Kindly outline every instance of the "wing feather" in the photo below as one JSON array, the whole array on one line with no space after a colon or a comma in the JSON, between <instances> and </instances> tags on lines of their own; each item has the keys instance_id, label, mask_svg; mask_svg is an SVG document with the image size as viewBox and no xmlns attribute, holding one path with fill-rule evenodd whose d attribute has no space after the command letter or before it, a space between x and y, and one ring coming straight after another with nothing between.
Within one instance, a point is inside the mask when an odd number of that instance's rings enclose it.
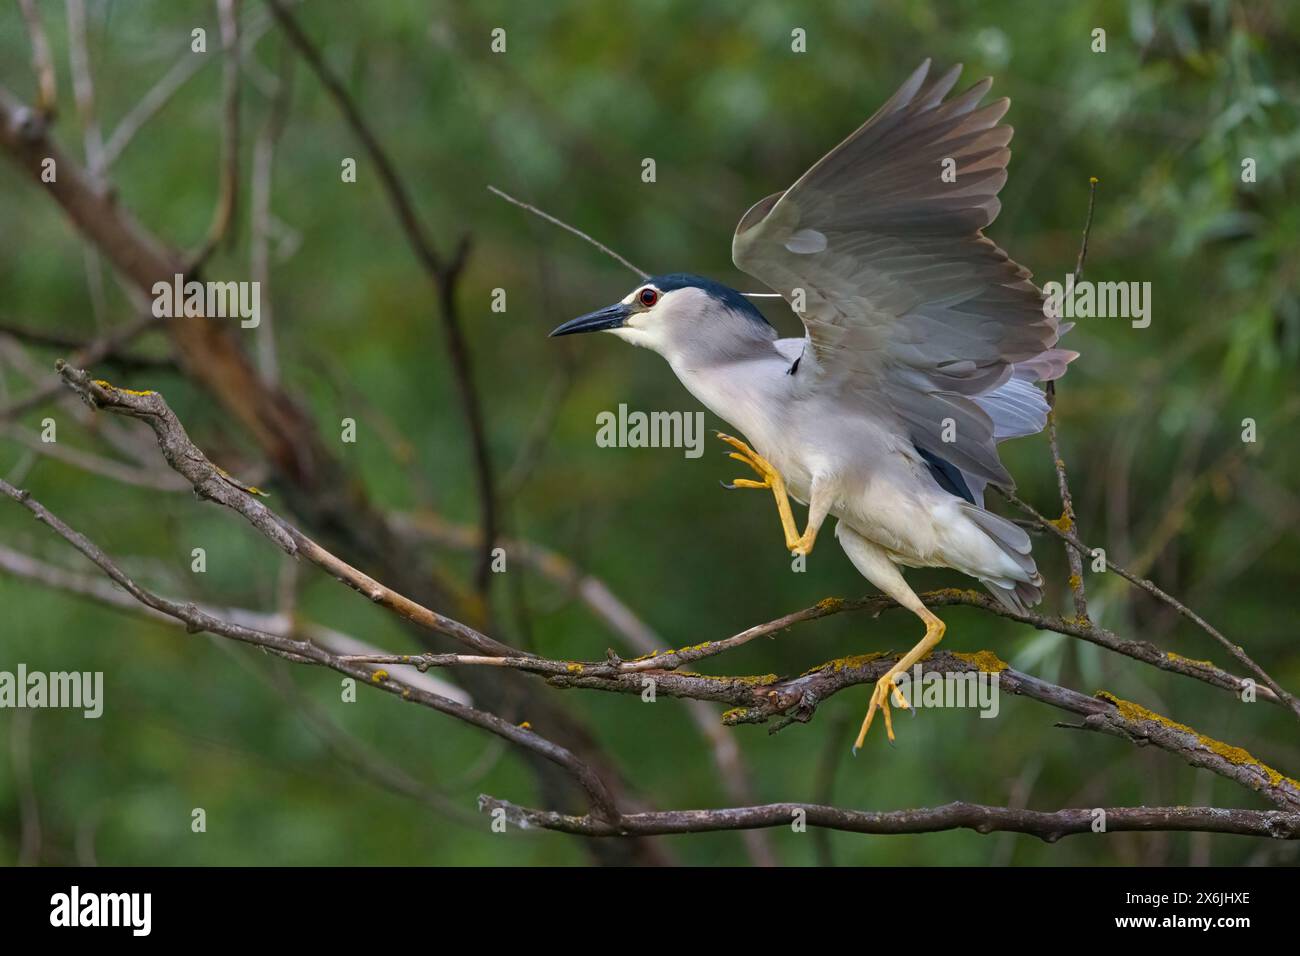
<instances>
[{"instance_id":1,"label":"wing feather","mask_svg":"<svg viewBox=\"0 0 1300 956\"><path fill-rule=\"evenodd\" d=\"M981 233L1000 212L998 193L1006 181L1012 127L1000 123L1010 105L1006 97L980 106L992 85L987 78L948 100L962 69L959 65L930 80L928 59L868 121L818 162L789 189L763 199L741 218L732 246L735 264L790 299L808 330L820 387L836 389L871 408L891 413L918 446L950 462L977 483L1012 484L998 458L995 443L1009 428L1018 432L1037 420L1036 405L1019 387L982 403L976 399L1006 386L1015 367L1063 370L1062 351L1052 349L1059 335L1057 320L1044 315L1041 295L1027 270ZM944 441L949 420L955 431L956 441ZM956 177L942 175L947 164Z\"/></svg>"}]
</instances>

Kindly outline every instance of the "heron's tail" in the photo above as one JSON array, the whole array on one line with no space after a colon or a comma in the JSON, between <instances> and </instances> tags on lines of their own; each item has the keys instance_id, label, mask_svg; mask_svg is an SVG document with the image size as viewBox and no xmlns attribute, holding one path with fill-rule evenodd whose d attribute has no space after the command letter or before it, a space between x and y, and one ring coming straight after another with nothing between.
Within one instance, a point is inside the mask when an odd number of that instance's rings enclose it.
<instances>
[{"instance_id":1,"label":"heron's tail","mask_svg":"<svg viewBox=\"0 0 1300 956\"><path fill-rule=\"evenodd\" d=\"M999 576L982 575L980 579L995 598L1010 610L1023 613L1041 601L1043 580L1037 569L1031 552L1032 544L1028 535L1022 528L1008 520L974 505L969 505L964 508L967 515L1015 566L1015 572Z\"/></svg>"}]
</instances>

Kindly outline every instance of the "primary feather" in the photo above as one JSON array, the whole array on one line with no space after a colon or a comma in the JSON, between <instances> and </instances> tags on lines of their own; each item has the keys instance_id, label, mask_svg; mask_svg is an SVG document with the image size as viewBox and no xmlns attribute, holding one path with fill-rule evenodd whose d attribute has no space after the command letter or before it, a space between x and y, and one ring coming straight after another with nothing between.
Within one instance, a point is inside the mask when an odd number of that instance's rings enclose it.
<instances>
[{"instance_id":1,"label":"primary feather","mask_svg":"<svg viewBox=\"0 0 1300 956\"><path fill-rule=\"evenodd\" d=\"M1059 333L1057 319L1044 315L1041 296L1028 272L981 232L999 213L998 193L1005 182L1012 128L999 123L1010 103L1004 98L977 109L992 83L987 79L945 102L960 73L960 65L927 83L930 63L927 59L878 112L784 192L764 199L742 217L732 244L736 265L785 295L802 317L823 387L842 390L878 412L895 418L919 448L959 468L970 486L1014 486L997 455L996 441L1041 430L1047 410L1040 391L1027 382L1060 375L1074 354L1054 349ZM955 441L944 441L945 424Z\"/></svg>"}]
</instances>

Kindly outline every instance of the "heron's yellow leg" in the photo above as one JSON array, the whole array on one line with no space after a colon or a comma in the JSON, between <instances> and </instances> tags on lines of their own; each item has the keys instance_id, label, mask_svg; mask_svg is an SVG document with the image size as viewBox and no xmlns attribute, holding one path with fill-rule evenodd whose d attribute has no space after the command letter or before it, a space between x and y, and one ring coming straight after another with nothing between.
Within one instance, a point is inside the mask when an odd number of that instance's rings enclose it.
<instances>
[{"instance_id":1,"label":"heron's yellow leg","mask_svg":"<svg viewBox=\"0 0 1300 956\"><path fill-rule=\"evenodd\" d=\"M788 494L783 478L774 467L742 440L719 432L718 438L736 449L728 457L749 465L763 480L735 479L730 486L736 488L770 488L773 492L785 539L787 549L797 554L808 555L814 547L818 529L811 520L806 531L801 535L798 531L790 505Z\"/></svg>"},{"instance_id":2,"label":"heron's yellow leg","mask_svg":"<svg viewBox=\"0 0 1300 956\"><path fill-rule=\"evenodd\" d=\"M853 747L855 753L862 745L878 709L882 712L888 738L892 742L894 738L889 700L891 691L896 705L906 710L909 706L895 683L896 675L905 672L940 643L946 628L942 620L922 606L917 613L926 624L926 632L921 641L906 654L879 679L873 691L867 713Z\"/></svg>"}]
</instances>

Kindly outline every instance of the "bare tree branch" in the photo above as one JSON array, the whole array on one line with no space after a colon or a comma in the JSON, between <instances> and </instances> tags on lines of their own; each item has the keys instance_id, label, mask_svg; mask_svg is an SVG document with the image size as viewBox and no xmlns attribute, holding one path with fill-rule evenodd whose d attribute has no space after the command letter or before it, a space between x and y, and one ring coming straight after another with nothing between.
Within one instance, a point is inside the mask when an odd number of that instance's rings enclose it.
<instances>
[{"instance_id":1,"label":"bare tree branch","mask_svg":"<svg viewBox=\"0 0 1300 956\"><path fill-rule=\"evenodd\" d=\"M937 652L925 660L923 671L958 674L979 671L998 675L998 690L1027 697L1085 718L1082 728L1122 736L1137 743L1150 743L1177 755L1193 766L1210 770L1259 793L1283 808L1300 810L1300 785L1240 748L1216 740L1107 693L1093 698L1012 669L986 650L977 654ZM847 687L876 682L898 660L898 655L876 653L833 660L793 678L778 678L776 674L744 677L715 676L675 671L627 673L612 665L565 664L562 672L547 661L518 662L515 666L549 675L551 685L641 694L647 679L652 679L658 695L712 700L734 706L722 718L727 724L762 723L781 717L773 732L793 722L807 722L822 702Z\"/></svg>"},{"instance_id":2,"label":"bare tree branch","mask_svg":"<svg viewBox=\"0 0 1300 956\"><path fill-rule=\"evenodd\" d=\"M141 604L109 580L55 566L0 544L0 571L27 581L88 599L110 608L170 625L184 627L184 622ZM354 636L324 625L298 614L270 614L243 608L193 602L206 614L250 629L285 638L309 641L338 655L379 656L382 652L374 646ZM403 677L409 684L468 705L473 699L460 687L431 674L417 671ZM171 598L176 605L189 603Z\"/></svg>"},{"instance_id":3,"label":"bare tree branch","mask_svg":"<svg viewBox=\"0 0 1300 956\"><path fill-rule=\"evenodd\" d=\"M160 473L136 467L67 445L61 442L43 441L40 436L18 426L0 423L0 436L8 437L39 455L64 463L80 470L118 482L156 491L176 492L190 489L189 484L171 472Z\"/></svg>"},{"instance_id":4,"label":"bare tree branch","mask_svg":"<svg viewBox=\"0 0 1300 956\"><path fill-rule=\"evenodd\" d=\"M102 152L105 172L115 164L130 143L143 127L162 110L177 92L210 61L208 57L196 56L190 51L188 36L183 49L172 67L136 104L119 123L110 136ZM250 17L243 35L241 57L248 57L261 37L271 25L271 19L264 14Z\"/></svg>"},{"instance_id":5,"label":"bare tree branch","mask_svg":"<svg viewBox=\"0 0 1300 956\"><path fill-rule=\"evenodd\" d=\"M82 129L87 166L93 179L101 181L104 173L102 136L96 112L94 86L90 65L86 31L86 13L84 0L66 0L67 20L68 24L70 69L73 80L73 91L78 115Z\"/></svg>"},{"instance_id":6,"label":"bare tree branch","mask_svg":"<svg viewBox=\"0 0 1300 956\"><path fill-rule=\"evenodd\" d=\"M242 484L208 460L192 441L161 395L156 392L121 389L101 380L93 380L83 371L59 361L57 368L64 381L93 407L137 418L152 427L167 463L190 483L199 497L232 508L289 555L306 558L375 603L424 628L455 639L469 647L489 655L518 653L468 626L436 612L387 587L343 561L270 510L260 499L261 491Z\"/></svg>"},{"instance_id":7,"label":"bare tree branch","mask_svg":"<svg viewBox=\"0 0 1300 956\"><path fill-rule=\"evenodd\" d=\"M289 661L322 665L403 699L449 715L497 735L560 766L574 778L588 796L594 816L612 821L619 816L612 796L600 777L568 750L525 728L515 726L492 714L415 687L382 671L346 661L309 641L281 637L220 620L192 604L179 604L142 588L88 538L68 526L27 493L0 479L0 493L18 502L91 561L135 599L154 610L183 621L192 633L204 631L262 648Z\"/></svg>"},{"instance_id":8,"label":"bare tree branch","mask_svg":"<svg viewBox=\"0 0 1300 956\"><path fill-rule=\"evenodd\" d=\"M360 562L378 568L406 594L417 594L424 605L457 607L457 617L479 620L485 613L484 602L444 580L424 555L391 532L385 519L323 439L314 420L289 393L261 379L239 347L228 325L208 317L171 318L165 324L182 370L248 432L274 469L292 509ZM183 269L182 257L139 224L118 200L95 190L83 172L49 139L46 121L0 87L0 149L66 212L77 229L97 246L141 296L149 294L158 281L171 282ZM522 712L570 751L581 754L628 803L637 802L625 778L581 721L514 673L481 683L467 674L473 695L486 707L511 714ZM617 845L587 844L598 860L624 864L664 863L665 853L648 841L633 841ZM548 804L562 806L573 797L570 778L545 759L526 759ZM40 172L46 159L54 159L60 172L55 183L42 183ZM422 631L422 640L429 641L430 632Z\"/></svg>"},{"instance_id":9,"label":"bare tree branch","mask_svg":"<svg viewBox=\"0 0 1300 956\"><path fill-rule=\"evenodd\" d=\"M0 334L33 346L74 353L73 364L109 364L120 369L132 371L170 369L175 367L175 363L170 357L158 357L127 352L125 348L129 343L122 339L133 338L156 327L156 321L144 320L125 327L116 334L110 332L107 337L116 344L107 348L93 340L88 340L61 332L35 328L25 325L0 320ZM57 395L62 389L61 383L49 379L50 395ZM4 410L0 410L0 421L9 416ZM134 334L126 335L127 329L131 329Z\"/></svg>"},{"instance_id":10,"label":"bare tree branch","mask_svg":"<svg viewBox=\"0 0 1300 956\"><path fill-rule=\"evenodd\" d=\"M1141 577L1116 564L1106 557L1105 566L1139 588L1173 608L1181 615L1211 636L1236 660L1255 674L1278 699L1299 718L1300 716L1300 700L1285 690L1247 654L1244 648L1230 641L1219 631L1198 614L1147 579ZM1033 518L1038 526L1057 536L1082 555L1092 556L1095 551L1073 534L1060 528L1056 523L1046 518L1030 505L1013 494L1002 492L1006 498Z\"/></svg>"},{"instance_id":11,"label":"bare tree branch","mask_svg":"<svg viewBox=\"0 0 1300 956\"><path fill-rule=\"evenodd\" d=\"M414 253L434 287L438 299L446 345L455 376L463 413L469 431L478 486L482 542L475 578L479 590L485 593L491 580L491 552L499 531L491 458L467 342L461 327L455 293L456 279L464 267L468 253L468 239L462 238L451 258L444 260L437 252L419 219L408 193L393 164L349 94L331 70L282 0L265 0L284 33L321 82L373 162L381 184Z\"/></svg>"},{"instance_id":12,"label":"bare tree branch","mask_svg":"<svg viewBox=\"0 0 1300 956\"><path fill-rule=\"evenodd\" d=\"M223 54L222 95L222 124L218 199L206 239L187 264L186 273L198 272L221 242L231 234L239 196L240 107L240 41L239 0L216 0Z\"/></svg>"},{"instance_id":13,"label":"bare tree branch","mask_svg":"<svg viewBox=\"0 0 1300 956\"><path fill-rule=\"evenodd\" d=\"M1047 812L957 802L934 808L881 812L856 811L814 804L786 803L713 810L687 810L625 814L613 825L593 819L525 808L484 794L478 801L482 811L500 810L515 825L600 837L697 833L740 829L788 827L798 820L815 827L867 834L915 834L967 828L979 833L1014 832L1034 835L1050 844L1067 835L1095 832L1098 820L1104 819L1104 832L1198 831L1238 834L1289 840L1300 838L1300 813L1192 807L1121 807L1097 809L1072 809Z\"/></svg>"},{"instance_id":14,"label":"bare tree branch","mask_svg":"<svg viewBox=\"0 0 1300 956\"><path fill-rule=\"evenodd\" d=\"M251 180L250 249L250 274L263 290L260 321L256 331L256 346L259 371L264 380L276 383L279 379L279 364L276 348L273 301L270 293L270 251L272 182L275 148L287 122L292 70L287 46L281 45L281 68L276 80L269 111L255 142Z\"/></svg>"}]
</instances>

